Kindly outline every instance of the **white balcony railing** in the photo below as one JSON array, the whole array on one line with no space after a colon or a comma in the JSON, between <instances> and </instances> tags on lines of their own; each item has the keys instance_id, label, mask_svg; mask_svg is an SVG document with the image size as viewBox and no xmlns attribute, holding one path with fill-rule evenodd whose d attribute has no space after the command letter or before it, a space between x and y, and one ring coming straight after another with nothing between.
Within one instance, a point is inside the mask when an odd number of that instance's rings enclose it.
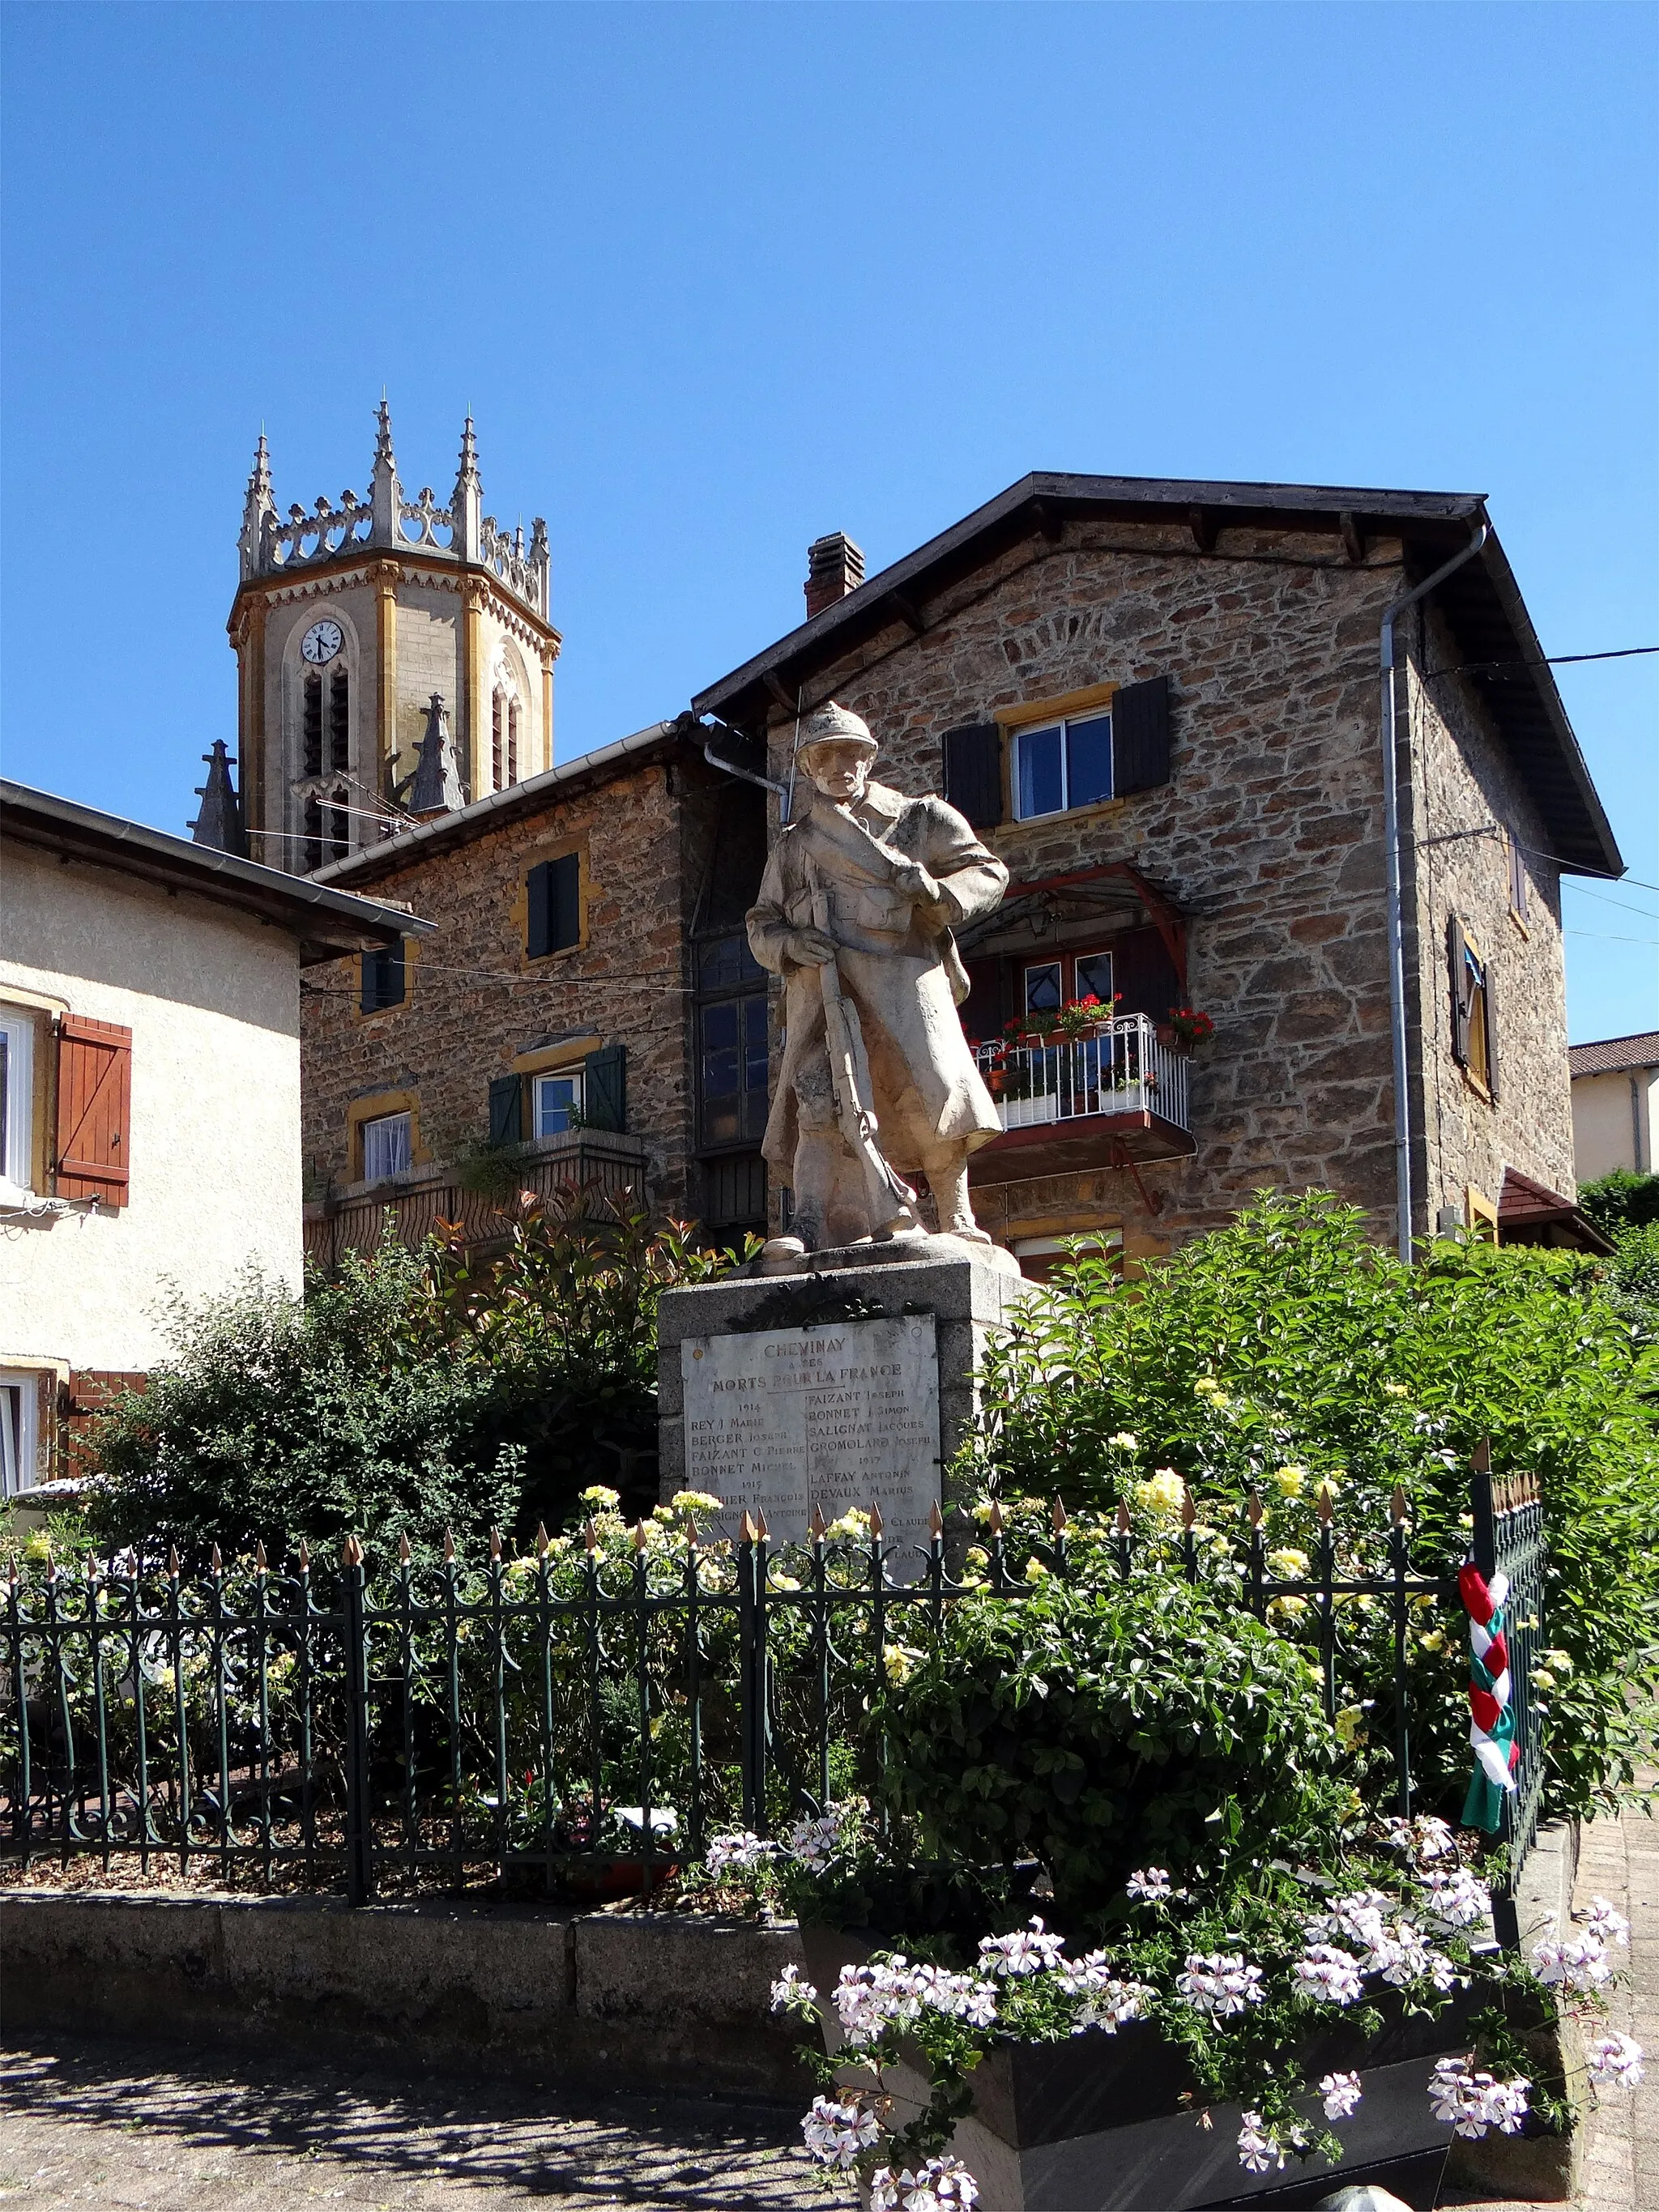
<instances>
[{"instance_id":1,"label":"white balcony railing","mask_svg":"<svg viewBox=\"0 0 1659 2212\"><path fill-rule=\"evenodd\" d=\"M1155 1024L1143 1014L1114 1019L1094 1036L1066 1042L1011 1045L994 1041L975 1047L975 1060L990 1086L1005 1131L1096 1116L1150 1112L1186 1132L1189 1127L1188 1100L1188 1059L1183 1048L1160 1043Z\"/></svg>"}]
</instances>

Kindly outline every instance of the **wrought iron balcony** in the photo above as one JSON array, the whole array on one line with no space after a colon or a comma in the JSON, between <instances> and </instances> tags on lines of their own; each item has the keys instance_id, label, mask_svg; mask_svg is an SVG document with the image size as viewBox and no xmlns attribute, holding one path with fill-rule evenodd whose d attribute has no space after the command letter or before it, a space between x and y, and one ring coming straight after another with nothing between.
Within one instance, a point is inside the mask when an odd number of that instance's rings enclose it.
<instances>
[{"instance_id":1,"label":"wrought iron balcony","mask_svg":"<svg viewBox=\"0 0 1659 2212\"><path fill-rule=\"evenodd\" d=\"M996 1040L975 1047L976 1061L994 1098L1005 1133L972 1155L971 1176L976 1182L1004 1181L1121 1158L1140 1161L1180 1157L1194 1152L1188 1109L1189 1057L1182 1047L1161 1042L1157 1026L1143 1014L1104 1022L1095 1034L1075 1038L1012 1044Z\"/></svg>"}]
</instances>

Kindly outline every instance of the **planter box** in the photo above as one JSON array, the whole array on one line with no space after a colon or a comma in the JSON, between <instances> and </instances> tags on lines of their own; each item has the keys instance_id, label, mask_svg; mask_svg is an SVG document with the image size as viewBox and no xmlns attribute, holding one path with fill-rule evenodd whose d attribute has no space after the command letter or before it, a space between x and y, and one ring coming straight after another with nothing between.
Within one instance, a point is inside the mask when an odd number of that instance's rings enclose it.
<instances>
[{"instance_id":1,"label":"planter box","mask_svg":"<svg viewBox=\"0 0 1659 2212\"><path fill-rule=\"evenodd\" d=\"M981 2182L981 2212L1170 2212L1272 2198L1295 2185L1319 2184L1307 2201L1346 2183L1374 2179L1401 2190L1408 2166L1420 2166L1413 2196L1431 2206L1452 2131L1433 2117L1425 2090L1436 2058L1469 2048L1468 2016L1491 2002L1490 1992L1462 1990L1435 2021L1408 2017L1384 1994L1385 2027L1372 2039L1338 2019L1311 2033L1301 2053L1309 2075L1357 2069L1364 2076L1364 2099L1353 2118L1334 2124L1347 2154L1340 2168L1315 2159L1257 2179L1240 2166L1236 2150L1242 2107L1211 2106L1208 2128L1179 2100L1197 2089L1184 2057L1151 2023L1133 2023L1112 2036L1095 2032L1059 2044L997 2045L973 2074L974 2111L959 2124L951 2146ZM834 1930L802 1929L808 1976L828 1999L842 1965L861 1961L876 1945ZM902 2125L925 2105L929 2086L920 2064L889 2070ZM834 2020L825 2022L827 2048L836 2049Z\"/></svg>"}]
</instances>

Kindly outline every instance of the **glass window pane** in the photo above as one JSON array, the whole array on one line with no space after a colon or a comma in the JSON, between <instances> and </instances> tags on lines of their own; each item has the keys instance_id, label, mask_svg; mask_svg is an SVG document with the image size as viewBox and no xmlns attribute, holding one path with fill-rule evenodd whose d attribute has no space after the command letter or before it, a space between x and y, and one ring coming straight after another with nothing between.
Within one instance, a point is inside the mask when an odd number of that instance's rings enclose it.
<instances>
[{"instance_id":1,"label":"glass window pane","mask_svg":"<svg viewBox=\"0 0 1659 2212\"><path fill-rule=\"evenodd\" d=\"M1061 776L1061 729L1057 725L1041 729L1020 732L1018 738L1017 811L1021 819L1057 811L1063 806Z\"/></svg>"},{"instance_id":2,"label":"glass window pane","mask_svg":"<svg viewBox=\"0 0 1659 2212\"><path fill-rule=\"evenodd\" d=\"M756 997L743 1002L744 1018L744 1084L746 1089L765 1091L768 1080L768 1042L767 1002L763 997Z\"/></svg>"},{"instance_id":3,"label":"glass window pane","mask_svg":"<svg viewBox=\"0 0 1659 2212\"><path fill-rule=\"evenodd\" d=\"M1100 1000L1103 1007L1109 1007L1113 992L1111 953L1078 956L1075 963L1076 997L1080 1000L1093 997Z\"/></svg>"},{"instance_id":4,"label":"glass window pane","mask_svg":"<svg viewBox=\"0 0 1659 2212\"><path fill-rule=\"evenodd\" d=\"M1024 973L1024 993L1025 1010L1029 1012L1049 1012L1058 1009L1062 1001L1060 963L1055 961L1026 967Z\"/></svg>"},{"instance_id":5,"label":"glass window pane","mask_svg":"<svg viewBox=\"0 0 1659 2212\"><path fill-rule=\"evenodd\" d=\"M410 1114L405 1112L368 1121L363 1126L363 1172L366 1181L381 1180L409 1170L412 1162Z\"/></svg>"},{"instance_id":6,"label":"glass window pane","mask_svg":"<svg viewBox=\"0 0 1659 2212\"><path fill-rule=\"evenodd\" d=\"M1111 797L1111 718L1105 715L1066 723L1066 805L1073 809Z\"/></svg>"},{"instance_id":7,"label":"glass window pane","mask_svg":"<svg viewBox=\"0 0 1659 2212\"><path fill-rule=\"evenodd\" d=\"M580 1112L581 1103L581 1079L580 1074L542 1076L536 1079L536 1135L542 1138L566 1133L572 1127L574 1117Z\"/></svg>"}]
</instances>

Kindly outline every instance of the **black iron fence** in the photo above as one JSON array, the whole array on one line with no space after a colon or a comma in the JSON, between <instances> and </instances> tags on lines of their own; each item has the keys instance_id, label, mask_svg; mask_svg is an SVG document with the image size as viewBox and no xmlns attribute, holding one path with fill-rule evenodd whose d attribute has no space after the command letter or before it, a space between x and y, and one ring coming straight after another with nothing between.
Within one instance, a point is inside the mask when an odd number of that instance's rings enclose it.
<instances>
[{"instance_id":1,"label":"black iron fence","mask_svg":"<svg viewBox=\"0 0 1659 2212\"><path fill-rule=\"evenodd\" d=\"M1027 1558L1054 1575L1151 1567L1206 1584L1316 1652L1328 1716L1364 1716L1379 1782L1402 1814L1416 1806L1415 1746L1464 1725L1443 1668L1420 1665L1425 1623L1456 1603L1455 1560L1417 1562L1400 1492L1379 1547L1339 1540L1331 1499L1322 1492L1310 1550L1271 1549L1255 1500L1236 1548L1204 1528L1187 1492L1175 1528L1149 1534L1120 1510L1115 1531L1080 1542L1059 1507L1036 1549L992 1514L973 1552L935 1516L927 1547L890 1547L878 1522L786 1547L748 1519L735 1546L701 1541L692 1524L599 1522L519 1559L400 1560L373 1579L355 1538L339 1566L269 1569L263 1555L195 1576L133 1556L11 1578L5 1602L0 1690L0 1860L92 1858L254 1887L342 1888L354 1903L388 1892L496 1887L581 1899L644 1892L723 1828L768 1829L877 1781L882 1750L868 1720L872 1697L969 1591L1017 1605L1030 1596ZM1528 1675L1541 1627L1544 1530L1534 1486L1472 1477L1477 1561L1510 1574L1522 1777L1508 1834L1512 1881L1536 1828L1540 1760Z\"/></svg>"}]
</instances>

